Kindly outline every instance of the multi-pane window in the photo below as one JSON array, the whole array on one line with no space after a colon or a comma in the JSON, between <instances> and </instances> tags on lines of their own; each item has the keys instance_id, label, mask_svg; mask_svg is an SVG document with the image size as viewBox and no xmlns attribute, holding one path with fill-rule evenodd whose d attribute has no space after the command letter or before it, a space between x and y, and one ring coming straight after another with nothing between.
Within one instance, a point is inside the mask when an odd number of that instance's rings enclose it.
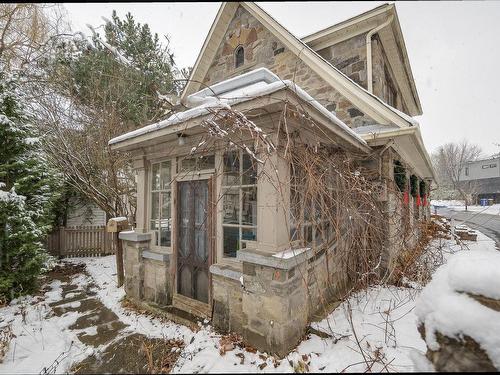
<instances>
[{"instance_id":1,"label":"multi-pane window","mask_svg":"<svg viewBox=\"0 0 500 375\"><path fill-rule=\"evenodd\" d=\"M245 248L247 241L256 241L257 237L257 190L256 167L255 163L247 153L240 151L232 151L224 154L223 161L222 191L223 197L223 218L222 222L223 234L223 255L226 257L235 257L238 250Z\"/></svg>"},{"instance_id":2,"label":"multi-pane window","mask_svg":"<svg viewBox=\"0 0 500 375\"><path fill-rule=\"evenodd\" d=\"M169 161L165 161L158 163L152 164L151 194L150 213L150 231L154 232L155 236L154 242L156 246L167 247L171 247L171 165Z\"/></svg>"},{"instance_id":3,"label":"multi-pane window","mask_svg":"<svg viewBox=\"0 0 500 375\"><path fill-rule=\"evenodd\" d=\"M397 104L397 91L393 82L390 76L388 71L385 67L384 69L386 80L386 95L387 101L386 99L387 104L388 104L393 107L396 108Z\"/></svg>"},{"instance_id":4,"label":"multi-pane window","mask_svg":"<svg viewBox=\"0 0 500 375\"><path fill-rule=\"evenodd\" d=\"M298 165L292 164L290 168L291 179L290 186L290 239L292 245L297 244L301 246L309 246L318 247L330 240L331 234L331 226L330 222L334 209L332 206L332 199L334 191L333 180L328 182L327 191L321 194L314 194L308 191L306 176Z\"/></svg>"},{"instance_id":5,"label":"multi-pane window","mask_svg":"<svg viewBox=\"0 0 500 375\"><path fill-rule=\"evenodd\" d=\"M179 173L183 173L195 172L203 170L211 170L215 168L215 157L212 153L211 155L196 156L190 157L185 158L180 160L180 164Z\"/></svg>"}]
</instances>

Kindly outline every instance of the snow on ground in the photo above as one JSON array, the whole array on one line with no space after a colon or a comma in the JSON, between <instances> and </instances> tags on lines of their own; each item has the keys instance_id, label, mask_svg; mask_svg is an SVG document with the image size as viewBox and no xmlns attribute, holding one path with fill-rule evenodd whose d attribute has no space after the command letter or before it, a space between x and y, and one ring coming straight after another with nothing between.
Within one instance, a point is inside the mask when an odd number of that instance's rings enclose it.
<instances>
[{"instance_id":1,"label":"snow on ground","mask_svg":"<svg viewBox=\"0 0 500 375\"><path fill-rule=\"evenodd\" d=\"M451 200L431 200L431 206L446 207L455 211L465 211L465 206L463 201ZM487 206L471 205L467 206L467 211L481 213L496 215L500 215L500 204L493 204L495 205Z\"/></svg>"},{"instance_id":2,"label":"snow on ground","mask_svg":"<svg viewBox=\"0 0 500 375\"><path fill-rule=\"evenodd\" d=\"M139 333L152 337L175 339L182 339L186 344L172 372L294 372L305 368L312 372L360 372L369 368L373 371L415 371L413 360L421 358L427 347L417 331L417 317L415 313L415 301L420 294L421 286L417 285L413 288L405 288L390 286L375 286L353 295L323 320L312 324L312 328L332 336L323 338L313 333L284 359L277 361L263 353L251 353L237 347L221 355L219 351L221 335L215 333L210 325L202 325L197 333L184 326L160 320L126 310L120 302L124 295L124 289L116 287L116 272L114 255L109 257L70 259L71 263L84 263L90 276L78 275L70 281L81 286L96 284L93 288L99 300L117 315L122 322L128 325L121 334ZM58 363L57 372L67 371L72 365L102 347L94 349L84 345L77 338L77 332L67 328L80 316L78 312L68 312L59 317L53 314L48 303L62 300L62 285L60 281L53 281L42 296L30 296L14 301L8 306L0 309L0 330L10 325L14 335L4 359L0 366L0 373L37 373ZM495 250L495 242L479 232L478 241L457 245L455 240L434 239L429 246L429 252L442 251L441 263L456 253L471 250ZM92 326L86 331L92 335Z\"/></svg>"},{"instance_id":3,"label":"snow on ground","mask_svg":"<svg viewBox=\"0 0 500 375\"><path fill-rule=\"evenodd\" d=\"M78 317L78 313L72 312L60 317L54 316L49 303L61 300L62 289L60 281L56 280L48 285L49 290L42 296L29 296L13 300L9 306L0 309L0 330L10 327L14 336L10 343L9 349L0 365L0 373L40 373L44 368L48 369L55 363L59 363L61 368L67 369L73 362L81 360L91 354L93 350L80 343L76 336L68 327L75 322Z\"/></svg>"},{"instance_id":4,"label":"snow on ground","mask_svg":"<svg viewBox=\"0 0 500 375\"><path fill-rule=\"evenodd\" d=\"M436 330L449 337L459 338L465 335L473 338L486 352L496 367L500 369L500 312L488 307L471 297L468 293L496 299L500 298L500 252L488 250L466 251L455 255L444 265L437 270L431 282L426 286L417 302L416 313L420 322L425 323L426 339L429 349L438 350L439 346L436 336Z\"/></svg>"}]
</instances>

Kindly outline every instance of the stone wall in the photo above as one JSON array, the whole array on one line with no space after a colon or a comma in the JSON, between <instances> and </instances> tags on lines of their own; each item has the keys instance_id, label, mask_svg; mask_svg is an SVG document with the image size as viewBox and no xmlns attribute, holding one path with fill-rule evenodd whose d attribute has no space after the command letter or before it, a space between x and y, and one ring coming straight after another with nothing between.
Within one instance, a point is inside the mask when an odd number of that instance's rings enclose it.
<instances>
[{"instance_id":1,"label":"stone wall","mask_svg":"<svg viewBox=\"0 0 500 375\"><path fill-rule=\"evenodd\" d=\"M266 67L283 79L292 80L328 109L335 112L338 117L351 127L355 127L374 123L374 121L353 105L336 90L325 82L298 57L284 46L279 40L245 9L240 6L230 24L221 44L203 81L204 84L212 84L260 67ZM245 50L245 62L240 68L235 68L234 50L241 44Z\"/></svg>"},{"instance_id":2,"label":"stone wall","mask_svg":"<svg viewBox=\"0 0 500 375\"><path fill-rule=\"evenodd\" d=\"M120 234L123 242L124 252L124 271L125 275L124 284L125 291L128 297L138 300L154 303L158 305L165 306L171 304L172 294L172 273L170 267L171 263L169 254L153 252L149 250L150 242L150 234L138 234L134 233L135 239L130 235L125 235ZM124 236L129 238L124 240Z\"/></svg>"},{"instance_id":3,"label":"stone wall","mask_svg":"<svg viewBox=\"0 0 500 375\"><path fill-rule=\"evenodd\" d=\"M367 66L366 33L364 33L317 51L322 57L340 70L346 75L361 86L366 89L368 88L367 77ZM385 102L388 102L388 81L391 81L396 91L396 103L395 108L404 112L409 113L406 107L403 103L402 95L396 82L379 38L376 33L372 40L372 61L373 93Z\"/></svg>"},{"instance_id":4,"label":"stone wall","mask_svg":"<svg viewBox=\"0 0 500 375\"><path fill-rule=\"evenodd\" d=\"M315 252L310 249L289 258L282 259L254 249L239 250L238 255L242 263L242 273L225 266L214 265L210 268L212 273L214 306L212 322L217 329L223 332L233 331L243 335L244 340L261 350L281 356L286 355L301 341L312 318L317 314L324 314L329 303L339 299L346 289L347 283L335 256L335 248Z\"/></svg>"}]
</instances>

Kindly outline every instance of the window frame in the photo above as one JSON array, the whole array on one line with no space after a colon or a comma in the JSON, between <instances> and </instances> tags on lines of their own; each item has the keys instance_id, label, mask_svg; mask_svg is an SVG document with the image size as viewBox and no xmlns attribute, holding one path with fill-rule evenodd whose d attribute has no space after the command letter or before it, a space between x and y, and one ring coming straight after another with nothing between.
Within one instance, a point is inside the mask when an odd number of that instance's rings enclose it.
<instances>
[{"instance_id":1,"label":"window frame","mask_svg":"<svg viewBox=\"0 0 500 375\"><path fill-rule=\"evenodd\" d=\"M290 206L289 213L289 238L291 247L309 247L313 249L320 249L326 245L333 237L331 226L327 218L319 218L317 212L318 205L319 203L321 212L326 209L325 197L321 196L321 202L317 203L311 202L309 209L310 211L308 220L305 219L305 205L301 205L298 219L300 224L300 234L297 230L297 223L292 211L294 199L292 191L299 195L299 201L304 201L304 191L299 188L301 186L293 176L292 171L295 168L291 162L290 167L290 197L289 202ZM327 177L330 184L326 188L331 192L336 191L335 180L331 175ZM310 233L311 240L307 242L308 233L306 237L306 231ZM318 229L323 227L323 233Z\"/></svg>"},{"instance_id":2,"label":"window frame","mask_svg":"<svg viewBox=\"0 0 500 375\"><path fill-rule=\"evenodd\" d=\"M232 149L221 153L220 156L221 173L220 190L221 204L220 209L221 213L220 220L220 256L222 261L236 261L237 255L234 257L227 256L224 250L224 228L238 228L238 235L239 249L235 249L235 253L240 250L248 248L257 248L259 219L258 221L258 181L257 174L258 166L256 162L251 160L255 168L255 179L254 184L243 184L244 168L243 159L246 154L249 157L247 153L240 149ZM238 223L224 223L224 201L225 191L233 190L238 189ZM224 159L227 154L237 152L238 154L239 164L238 169L239 173L238 180L238 184L224 185L225 166ZM255 225L243 224L243 209L244 193L245 189L255 189L255 203L256 207L255 214ZM244 229L253 230L255 233L255 240L244 240L242 235Z\"/></svg>"},{"instance_id":3,"label":"window frame","mask_svg":"<svg viewBox=\"0 0 500 375\"><path fill-rule=\"evenodd\" d=\"M173 185L175 168L175 159L169 158L164 159L150 160L149 162L148 183L147 225L147 229L152 235L151 249L166 252L172 251L174 238L173 235L174 230L173 225L173 200L174 189ZM164 246L158 245L158 236L161 236L160 229L153 229L152 226L153 218L152 220L153 208L153 194L158 192L158 221L161 221L161 211L162 207L161 205L163 193L170 193L170 216L168 220L170 220L170 246ZM169 163L170 183L167 189L153 189L153 175L154 165L159 165L161 171L161 163ZM161 186L161 179L160 184Z\"/></svg>"},{"instance_id":4,"label":"window frame","mask_svg":"<svg viewBox=\"0 0 500 375\"><path fill-rule=\"evenodd\" d=\"M242 46L241 44L237 46L234 51L234 68L237 69L241 67L245 64L245 51L243 45ZM242 52L241 61L239 61L239 54L240 50Z\"/></svg>"}]
</instances>

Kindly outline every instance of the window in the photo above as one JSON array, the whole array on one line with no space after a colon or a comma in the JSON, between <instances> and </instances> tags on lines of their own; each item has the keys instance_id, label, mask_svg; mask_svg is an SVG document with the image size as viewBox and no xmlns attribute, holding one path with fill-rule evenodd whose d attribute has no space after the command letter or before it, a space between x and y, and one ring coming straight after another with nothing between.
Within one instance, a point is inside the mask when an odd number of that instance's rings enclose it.
<instances>
[{"instance_id":1,"label":"window","mask_svg":"<svg viewBox=\"0 0 500 375\"><path fill-rule=\"evenodd\" d=\"M328 194L324 194L319 197L307 192L305 186L307 183L303 174L299 166L291 164L290 169L291 180L290 187L290 242L298 242L300 246L308 246L317 247L329 241L332 235L331 231L330 218L324 217L326 212L333 212L332 199L335 193L334 182L332 176L328 175Z\"/></svg>"},{"instance_id":2,"label":"window","mask_svg":"<svg viewBox=\"0 0 500 375\"><path fill-rule=\"evenodd\" d=\"M223 209L223 255L226 257L235 257L238 250L246 247L246 241L256 241L257 237L257 189L256 166L252 159L248 154L242 151L232 151L225 154L223 160L224 167L222 179Z\"/></svg>"},{"instance_id":3,"label":"window","mask_svg":"<svg viewBox=\"0 0 500 375\"><path fill-rule=\"evenodd\" d=\"M184 172L186 173L191 172L197 172L203 170L211 170L215 168L215 157L212 153L212 155L198 156L187 157L180 160L180 164L179 173Z\"/></svg>"},{"instance_id":4,"label":"window","mask_svg":"<svg viewBox=\"0 0 500 375\"><path fill-rule=\"evenodd\" d=\"M150 231L154 231L154 242L155 246L167 247L171 247L171 165L169 161L152 164L151 194L150 213Z\"/></svg>"},{"instance_id":5,"label":"window","mask_svg":"<svg viewBox=\"0 0 500 375\"><path fill-rule=\"evenodd\" d=\"M235 68L237 68L243 65L244 63L244 50L243 46L238 46L235 51Z\"/></svg>"},{"instance_id":6,"label":"window","mask_svg":"<svg viewBox=\"0 0 500 375\"><path fill-rule=\"evenodd\" d=\"M490 164L490 168L494 168L497 167L497 164Z\"/></svg>"},{"instance_id":7,"label":"window","mask_svg":"<svg viewBox=\"0 0 500 375\"><path fill-rule=\"evenodd\" d=\"M469 176L469 167L465 167L465 176Z\"/></svg>"},{"instance_id":8,"label":"window","mask_svg":"<svg viewBox=\"0 0 500 375\"><path fill-rule=\"evenodd\" d=\"M387 104L395 108L396 108L397 104L397 91L390 77L389 72L386 67L385 69L384 67L384 73L385 73L387 88L386 86L387 93L386 91Z\"/></svg>"}]
</instances>

